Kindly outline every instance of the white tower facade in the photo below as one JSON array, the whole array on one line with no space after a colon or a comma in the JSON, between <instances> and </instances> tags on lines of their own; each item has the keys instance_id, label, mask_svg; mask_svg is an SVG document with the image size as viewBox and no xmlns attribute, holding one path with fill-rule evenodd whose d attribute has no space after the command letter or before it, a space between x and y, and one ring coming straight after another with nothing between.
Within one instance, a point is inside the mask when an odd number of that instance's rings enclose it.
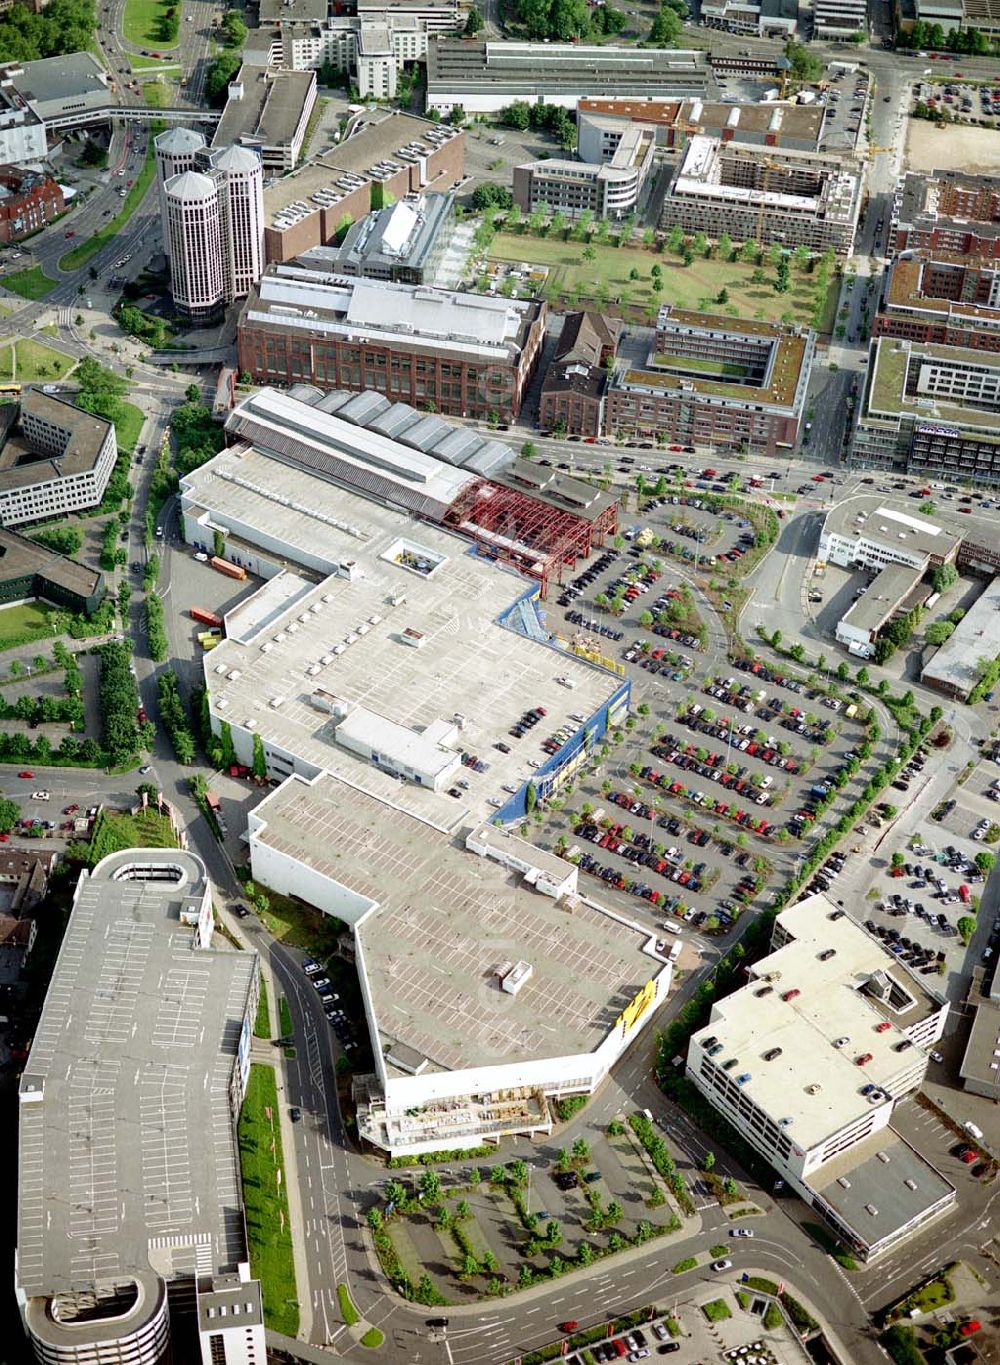
<instances>
[{"instance_id":1,"label":"white tower facade","mask_svg":"<svg viewBox=\"0 0 1000 1365\"><path fill-rule=\"evenodd\" d=\"M156 164L158 196L160 208L162 236L165 252L169 255L168 230L164 189L166 181L192 168L196 155L206 147L204 135L199 131L177 125L158 135L154 141Z\"/></svg>"},{"instance_id":2,"label":"white tower facade","mask_svg":"<svg viewBox=\"0 0 1000 1365\"><path fill-rule=\"evenodd\" d=\"M254 151L234 145L211 155L211 162L214 176L219 186L221 217L226 265L226 283L227 301L247 296L263 273L264 253L263 169L260 157Z\"/></svg>"},{"instance_id":3,"label":"white tower facade","mask_svg":"<svg viewBox=\"0 0 1000 1365\"><path fill-rule=\"evenodd\" d=\"M225 298L225 269L219 195L215 179L195 170L188 170L167 180L163 191L171 267L171 284L174 304L194 320L208 320L217 314Z\"/></svg>"}]
</instances>

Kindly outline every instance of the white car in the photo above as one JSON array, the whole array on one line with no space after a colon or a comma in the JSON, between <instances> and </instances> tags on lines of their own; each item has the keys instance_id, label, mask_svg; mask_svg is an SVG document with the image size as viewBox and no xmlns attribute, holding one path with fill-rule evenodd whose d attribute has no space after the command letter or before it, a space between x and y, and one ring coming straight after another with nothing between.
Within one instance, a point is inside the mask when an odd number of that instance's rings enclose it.
<instances>
[{"instance_id":1,"label":"white car","mask_svg":"<svg viewBox=\"0 0 1000 1365\"><path fill-rule=\"evenodd\" d=\"M204 562L208 562L208 555L202 552L197 552L194 557L196 561L204 563Z\"/></svg>"},{"instance_id":2,"label":"white car","mask_svg":"<svg viewBox=\"0 0 1000 1365\"><path fill-rule=\"evenodd\" d=\"M746 1227L734 1227L729 1230L729 1236L736 1238L750 1238L754 1237L754 1231Z\"/></svg>"},{"instance_id":3,"label":"white car","mask_svg":"<svg viewBox=\"0 0 1000 1365\"><path fill-rule=\"evenodd\" d=\"M710 1268L713 1272L719 1273L732 1268L732 1261L728 1259L720 1259L711 1263Z\"/></svg>"},{"instance_id":4,"label":"white car","mask_svg":"<svg viewBox=\"0 0 1000 1365\"><path fill-rule=\"evenodd\" d=\"M50 793L46 790L33 791L30 798L34 800L44 801L46 802L50 800Z\"/></svg>"},{"instance_id":5,"label":"white car","mask_svg":"<svg viewBox=\"0 0 1000 1365\"><path fill-rule=\"evenodd\" d=\"M944 1061L944 1057L940 1052L932 1051L929 1054L930 1059L937 1064L942 1064Z\"/></svg>"}]
</instances>

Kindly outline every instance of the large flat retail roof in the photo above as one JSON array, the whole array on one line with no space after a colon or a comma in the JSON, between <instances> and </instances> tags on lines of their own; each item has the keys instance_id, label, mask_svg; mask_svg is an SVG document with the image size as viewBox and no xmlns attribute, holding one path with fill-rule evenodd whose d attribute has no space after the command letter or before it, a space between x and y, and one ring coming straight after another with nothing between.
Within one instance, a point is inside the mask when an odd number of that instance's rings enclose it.
<instances>
[{"instance_id":1,"label":"large flat retail roof","mask_svg":"<svg viewBox=\"0 0 1000 1365\"><path fill-rule=\"evenodd\" d=\"M292 778L257 807L253 816L266 826L252 837L347 887L379 907L361 919L356 932L357 959L366 976L377 1033L390 1074L393 1044L411 1049L434 1070L450 1070L590 1052L610 1034L619 1015L649 979L665 969L647 929L578 901L571 909L528 886L520 875L466 850L463 840L433 829L410 814L326 775L311 783ZM498 969L520 961L530 964L531 974L515 995L501 990Z\"/></svg>"},{"instance_id":2,"label":"large flat retail roof","mask_svg":"<svg viewBox=\"0 0 1000 1365\"><path fill-rule=\"evenodd\" d=\"M578 714L588 718L622 685L615 675L497 624L499 617L530 588L527 580L477 555L466 540L339 488L329 505L336 518L317 529L330 553L357 566L354 578L332 576L317 586L288 574L272 580L227 616L227 638L205 658L206 677L216 714L238 726L250 722L278 746L319 769L329 769L375 795L443 829L488 818L507 787L520 787L531 775L530 763L547 759L540 742ZM487 771L461 770L467 785L460 800L400 781L343 749L332 737L333 720L309 702L317 688L417 730L459 712L462 716L461 748L482 758ZM273 545L290 525L297 536L310 534L295 512L270 514L270 502L241 503ZM519 742L506 732L529 707L545 705L546 720ZM402 566L400 553L438 564L429 575ZM230 457L227 452L197 472L200 480ZM244 500L250 490L236 484L232 495ZM205 504L212 505L213 488L205 483ZM570 679L572 689L555 683L558 675ZM509 755L494 748L497 741L509 744ZM409 647L404 640L417 638L422 647Z\"/></svg>"},{"instance_id":3,"label":"large flat retail roof","mask_svg":"<svg viewBox=\"0 0 1000 1365\"><path fill-rule=\"evenodd\" d=\"M181 914L211 914L210 886L201 860L178 849L132 850L109 856L81 880L19 1089L20 1193L17 1243L19 1282L30 1298L75 1293L136 1278L150 1289L157 1275L169 1280L175 1273L232 1271L246 1258L241 1191L228 1088L256 968L256 954L233 951L219 938L210 949L197 946L198 929L181 921ZM141 863L150 879L133 879L126 869Z\"/></svg>"}]
</instances>

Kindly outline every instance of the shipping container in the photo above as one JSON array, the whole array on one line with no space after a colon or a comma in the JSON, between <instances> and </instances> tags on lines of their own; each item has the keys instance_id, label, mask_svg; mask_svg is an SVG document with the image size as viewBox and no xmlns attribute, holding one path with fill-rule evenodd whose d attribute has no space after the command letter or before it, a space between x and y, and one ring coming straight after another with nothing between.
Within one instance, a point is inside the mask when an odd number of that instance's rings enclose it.
<instances>
[{"instance_id":1,"label":"shipping container","mask_svg":"<svg viewBox=\"0 0 1000 1365\"><path fill-rule=\"evenodd\" d=\"M222 618L217 614L199 607L190 608L190 615L192 619L209 626L216 627L220 627L224 624Z\"/></svg>"},{"instance_id":2,"label":"shipping container","mask_svg":"<svg viewBox=\"0 0 1000 1365\"><path fill-rule=\"evenodd\" d=\"M211 566L218 571L230 577L241 581L246 579L247 573L245 569L241 566L236 565L218 556L214 556L210 561Z\"/></svg>"}]
</instances>

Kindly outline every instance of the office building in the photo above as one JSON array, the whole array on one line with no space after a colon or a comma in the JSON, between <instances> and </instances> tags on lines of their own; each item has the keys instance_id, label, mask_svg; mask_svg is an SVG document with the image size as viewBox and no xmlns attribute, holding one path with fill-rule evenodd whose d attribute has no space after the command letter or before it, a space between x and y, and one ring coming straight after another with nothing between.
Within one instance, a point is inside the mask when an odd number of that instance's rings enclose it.
<instances>
[{"instance_id":1,"label":"office building","mask_svg":"<svg viewBox=\"0 0 1000 1365\"><path fill-rule=\"evenodd\" d=\"M815 353L815 333L790 326L737 320L664 307L660 310L653 352L642 366L623 356L617 361L605 398L604 421L606 434L660 437L685 445L707 445L771 455L795 448L804 411L809 376Z\"/></svg>"},{"instance_id":2,"label":"office building","mask_svg":"<svg viewBox=\"0 0 1000 1365\"><path fill-rule=\"evenodd\" d=\"M609 364L616 352L620 330L619 322L595 312L578 312L566 316L553 358L543 380L539 409L539 426L543 432L596 438L603 430L604 398L610 377Z\"/></svg>"},{"instance_id":3,"label":"office building","mask_svg":"<svg viewBox=\"0 0 1000 1365\"><path fill-rule=\"evenodd\" d=\"M465 10L449 0L402 0L388 9L383 2L366 4L362 0L354 14L329 14L318 24L284 27L278 60L296 72L329 65L350 76L361 98L395 99L400 75L408 64L426 61L429 41L438 33L456 33L465 22Z\"/></svg>"},{"instance_id":4,"label":"office building","mask_svg":"<svg viewBox=\"0 0 1000 1365\"><path fill-rule=\"evenodd\" d=\"M259 155L248 147L234 146L215 148L179 146L171 130L156 140L158 168L166 176L175 161L186 165L190 151L190 166L163 179L160 192L161 213L166 225L165 243L171 266L171 290L175 306L197 324L217 320L226 305L246 296L263 271L263 173ZM160 141L166 141L161 160Z\"/></svg>"},{"instance_id":5,"label":"office building","mask_svg":"<svg viewBox=\"0 0 1000 1365\"><path fill-rule=\"evenodd\" d=\"M33 1355L45 1365L157 1365L170 1359L265 1361L260 1285L250 1277L235 1130L249 1074L252 1033L259 991L256 953L235 951L213 933L212 887L201 859L181 850L157 848L112 853L79 878L64 938L19 1087L19 1184L15 1293ZM216 1292L228 1296L226 1316L214 1313Z\"/></svg>"},{"instance_id":6,"label":"office building","mask_svg":"<svg viewBox=\"0 0 1000 1365\"><path fill-rule=\"evenodd\" d=\"M512 420L520 410L523 394L538 361L544 337L546 308L542 301L497 298L373 280L346 279L291 265L270 266L240 312L237 334L239 365L256 383L289 385L304 381L323 388L355 391L371 389L393 399L449 415Z\"/></svg>"},{"instance_id":7,"label":"office building","mask_svg":"<svg viewBox=\"0 0 1000 1365\"><path fill-rule=\"evenodd\" d=\"M270 579L290 564L326 575L345 569L339 532L345 516L340 501L345 492L376 499L387 507L451 529L474 545L477 551L540 583L542 596L579 561L607 542L617 531L617 502L594 485L520 458L501 441L374 393L326 393L302 384L287 393L266 389L240 400L227 421L228 450L183 479L181 502L186 540L199 549L212 546L215 528L225 533L228 557L257 575Z\"/></svg>"},{"instance_id":8,"label":"office building","mask_svg":"<svg viewBox=\"0 0 1000 1365\"><path fill-rule=\"evenodd\" d=\"M738 140L741 144L813 152L818 149L823 126L823 108L815 104L802 105L785 101L738 105L701 99L681 100L650 96L639 99L612 97L591 97L580 99L577 108L577 152L585 162L610 162L626 130L634 124L654 129L658 149L676 152L685 148L693 135L703 135L725 141Z\"/></svg>"},{"instance_id":9,"label":"office building","mask_svg":"<svg viewBox=\"0 0 1000 1365\"><path fill-rule=\"evenodd\" d=\"M26 111L31 119L22 121L15 119L13 126L19 129L17 139L28 138L37 146L37 134L29 131L41 126L43 135L39 160L48 156L43 134L62 131L103 119L109 106L116 102L113 97L114 79L91 52L79 51L27 62L0 62L0 87L4 92L3 102L9 109ZM5 151L1 159L5 162L24 162L24 156L10 156ZM0 128L8 122L0 112Z\"/></svg>"},{"instance_id":10,"label":"office building","mask_svg":"<svg viewBox=\"0 0 1000 1365\"><path fill-rule=\"evenodd\" d=\"M939 252L968 257L1000 258L1000 179L958 171L936 170L930 174L910 172L905 175L894 199L889 247L893 254L914 250Z\"/></svg>"},{"instance_id":11,"label":"office building","mask_svg":"<svg viewBox=\"0 0 1000 1365\"><path fill-rule=\"evenodd\" d=\"M0 245L10 245L43 228L65 211L65 203L61 187L55 179L41 171L0 164Z\"/></svg>"},{"instance_id":12,"label":"office building","mask_svg":"<svg viewBox=\"0 0 1000 1365\"><path fill-rule=\"evenodd\" d=\"M100 504L118 455L114 424L76 407L72 402L34 388L25 390L19 403L0 406L0 523L8 527L60 516Z\"/></svg>"},{"instance_id":13,"label":"office building","mask_svg":"<svg viewBox=\"0 0 1000 1365\"><path fill-rule=\"evenodd\" d=\"M165 189L166 181L194 168L196 155L206 148L206 139L201 131L176 125L154 137L154 151L163 248L169 260L170 236Z\"/></svg>"},{"instance_id":14,"label":"office building","mask_svg":"<svg viewBox=\"0 0 1000 1365\"><path fill-rule=\"evenodd\" d=\"M314 71L276 70L270 67L244 65L229 84L227 100L212 140L212 148L225 148L233 145L246 148L255 153L266 172L282 174L295 168L298 163L317 96L317 81Z\"/></svg>"},{"instance_id":15,"label":"office building","mask_svg":"<svg viewBox=\"0 0 1000 1365\"><path fill-rule=\"evenodd\" d=\"M465 133L461 129L444 126L394 110L367 110L352 121L347 135L339 145L269 185L264 193L265 245L267 262L287 262L314 247L331 245L346 227L375 211L410 196L451 190L464 176Z\"/></svg>"},{"instance_id":16,"label":"office building","mask_svg":"<svg viewBox=\"0 0 1000 1365\"><path fill-rule=\"evenodd\" d=\"M875 642L883 630L898 616L904 616L916 607L922 605L930 595L931 588L923 582L923 569L899 562L892 562L883 567L872 581L838 622L835 631L836 641L847 646L850 652L866 658L873 656Z\"/></svg>"},{"instance_id":17,"label":"office building","mask_svg":"<svg viewBox=\"0 0 1000 1365\"><path fill-rule=\"evenodd\" d=\"M815 0L813 19L813 37L833 41L854 41L859 35L864 36L867 31L868 18L866 0Z\"/></svg>"},{"instance_id":18,"label":"office building","mask_svg":"<svg viewBox=\"0 0 1000 1365\"><path fill-rule=\"evenodd\" d=\"M11 530L0 528L0 604L10 604L37 598L76 614L92 615L105 596L105 582L102 574L71 558L58 554Z\"/></svg>"},{"instance_id":19,"label":"office building","mask_svg":"<svg viewBox=\"0 0 1000 1365\"><path fill-rule=\"evenodd\" d=\"M827 512L821 529L817 557L820 562L847 568L879 571L887 565L904 565L924 572L942 565L955 563L960 549L961 539L928 517L911 515L907 509L883 503L878 497L860 496L840 501Z\"/></svg>"},{"instance_id":20,"label":"office building","mask_svg":"<svg viewBox=\"0 0 1000 1365\"><path fill-rule=\"evenodd\" d=\"M824 1217L853 1254L868 1261L881 1257L954 1206L955 1188L889 1125L895 1106L921 1087L931 1047L941 1036L949 1010L824 894L815 894L777 915L770 954L748 968L748 984L713 1005L709 1022L690 1038L686 1073L702 1094L773 1167L778 1175Z\"/></svg>"},{"instance_id":21,"label":"office building","mask_svg":"<svg viewBox=\"0 0 1000 1365\"><path fill-rule=\"evenodd\" d=\"M700 22L703 26L725 31L764 37L792 38L795 34L799 16L798 0L704 0L699 12Z\"/></svg>"},{"instance_id":22,"label":"office building","mask_svg":"<svg viewBox=\"0 0 1000 1365\"><path fill-rule=\"evenodd\" d=\"M655 130L632 124L623 133L610 159L594 163L559 158L529 162L513 168L513 194L515 203L528 214L541 205L574 218L587 211L597 218L616 220L626 217L638 209L652 165L656 145Z\"/></svg>"},{"instance_id":23,"label":"office building","mask_svg":"<svg viewBox=\"0 0 1000 1365\"><path fill-rule=\"evenodd\" d=\"M447 116L458 105L470 113L494 112L513 102L547 103L575 109L579 98L604 94L631 97L654 95L681 98L703 96L715 89L708 60L704 52L605 45L511 42L480 42L440 37L430 44L427 55L427 107Z\"/></svg>"},{"instance_id":24,"label":"office building","mask_svg":"<svg viewBox=\"0 0 1000 1365\"><path fill-rule=\"evenodd\" d=\"M872 335L992 351L1000 351L1000 269L997 262L989 259L972 259L927 251L909 253L895 259L890 268L881 306L872 326Z\"/></svg>"},{"instance_id":25,"label":"office building","mask_svg":"<svg viewBox=\"0 0 1000 1365\"><path fill-rule=\"evenodd\" d=\"M838 156L760 147L698 135L690 139L664 197L660 218L660 228L682 227L687 232L701 231L716 239L725 231L736 242L751 240L766 246L775 242L790 250L802 245L819 252L830 248L840 255L851 255L860 205L861 177L856 166Z\"/></svg>"},{"instance_id":26,"label":"office building","mask_svg":"<svg viewBox=\"0 0 1000 1365\"><path fill-rule=\"evenodd\" d=\"M866 388L858 409L850 456L852 465L901 471L936 480L959 479L995 487L1000 486L1000 438L996 432L1000 408L1000 353L881 337L872 342Z\"/></svg>"},{"instance_id":27,"label":"office building","mask_svg":"<svg viewBox=\"0 0 1000 1365\"><path fill-rule=\"evenodd\" d=\"M450 242L454 224L455 195L439 193L412 197L372 213L352 225L339 246L310 248L296 260L299 266L327 274L411 284L432 284Z\"/></svg>"},{"instance_id":28,"label":"office building","mask_svg":"<svg viewBox=\"0 0 1000 1365\"><path fill-rule=\"evenodd\" d=\"M992 579L961 620L948 640L936 650L921 672L921 682L953 698L965 701L979 680L978 662L984 658L994 659L1000 651L1000 576Z\"/></svg>"}]
</instances>

